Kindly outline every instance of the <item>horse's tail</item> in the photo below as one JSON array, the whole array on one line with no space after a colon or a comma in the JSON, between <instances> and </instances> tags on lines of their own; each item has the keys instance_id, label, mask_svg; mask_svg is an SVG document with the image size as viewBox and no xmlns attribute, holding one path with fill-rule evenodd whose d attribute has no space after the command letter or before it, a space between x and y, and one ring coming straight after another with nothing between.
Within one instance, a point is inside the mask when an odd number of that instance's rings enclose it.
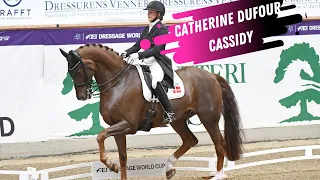
<instances>
[{"instance_id":1,"label":"horse's tail","mask_svg":"<svg viewBox=\"0 0 320 180\"><path fill-rule=\"evenodd\" d=\"M216 74L215 73L216 78L220 85L221 86L223 103L223 111L222 113L225 121L224 130L224 136L226 143L226 155L228 159L228 160L233 161L239 160L242 153L242 139L241 134L243 134L241 120L237 103L235 96L228 82L222 77Z\"/></svg>"}]
</instances>

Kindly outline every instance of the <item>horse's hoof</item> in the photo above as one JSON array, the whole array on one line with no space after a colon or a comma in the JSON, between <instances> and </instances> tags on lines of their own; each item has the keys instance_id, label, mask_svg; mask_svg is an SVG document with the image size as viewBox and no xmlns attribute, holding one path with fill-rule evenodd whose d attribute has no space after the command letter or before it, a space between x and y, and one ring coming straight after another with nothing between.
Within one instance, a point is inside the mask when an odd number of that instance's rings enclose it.
<instances>
[{"instance_id":1,"label":"horse's hoof","mask_svg":"<svg viewBox=\"0 0 320 180\"><path fill-rule=\"evenodd\" d=\"M208 180L223 180L227 178L224 177L214 177L210 179Z\"/></svg>"},{"instance_id":2,"label":"horse's hoof","mask_svg":"<svg viewBox=\"0 0 320 180\"><path fill-rule=\"evenodd\" d=\"M210 179L211 180L223 180L228 178L226 174L217 173L215 176Z\"/></svg>"},{"instance_id":3,"label":"horse's hoof","mask_svg":"<svg viewBox=\"0 0 320 180\"><path fill-rule=\"evenodd\" d=\"M214 178L214 176L203 176L202 179L209 180L212 178Z\"/></svg>"},{"instance_id":4,"label":"horse's hoof","mask_svg":"<svg viewBox=\"0 0 320 180\"><path fill-rule=\"evenodd\" d=\"M166 175L167 179L171 179L176 173L176 170L174 169L172 169L168 171L167 170Z\"/></svg>"},{"instance_id":5,"label":"horse's hoof","mask_svg":"<svg viewBox=\"0 0 320 180\"><path fill-rule=\"evenodd\" d=\"M110 170L116 173L120 172L119 171L119 166L117 164L113 163Z\"/></svg>"}]
</instances>

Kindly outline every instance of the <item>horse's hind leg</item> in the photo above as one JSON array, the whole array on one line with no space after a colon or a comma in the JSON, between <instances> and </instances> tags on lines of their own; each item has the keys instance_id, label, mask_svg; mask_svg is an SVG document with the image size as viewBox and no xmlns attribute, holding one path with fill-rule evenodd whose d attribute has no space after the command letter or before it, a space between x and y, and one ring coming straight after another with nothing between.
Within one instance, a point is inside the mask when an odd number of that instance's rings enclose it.
<instances>
[{"instance_id":1,"label":"horse's hind leg","mask_svg":"<svg viewBox=\"0 0 320 180\"><path fill-rule=\"evenodd\" d=\"M167 179L171 179L175 174L175 169L173 169L173 164L191 148L197 144L198 142L198 140L190 130L188 127L186 122L187 118L187 116L181 116L186 118L177 119L177 120L172 123L171 124L172 128L178 133L181 138L183 142L182 146L173 153L168 159L167 170L167 174L166 172ZM187 114L189 115L189 111Z\"/></svg>"},{"instance_id":2,"label":"horse's hind leg","mask_svg":"<svg viewBox=\"0 0 320 180\"><path fill-rule=\"evenodd\" d=\"M214 112L209 113L209 110L208 112L198 113L198 116L200 120L203 124L210 136L214 144L217 156L217 172L214 178L212 179L221 179L225 178L225 176L223 170L224 161L224 157L226 150L226 144L220 131L219 125L220 115L220 111L219 110L215 108Z\"/></svg>"}]
</instances>

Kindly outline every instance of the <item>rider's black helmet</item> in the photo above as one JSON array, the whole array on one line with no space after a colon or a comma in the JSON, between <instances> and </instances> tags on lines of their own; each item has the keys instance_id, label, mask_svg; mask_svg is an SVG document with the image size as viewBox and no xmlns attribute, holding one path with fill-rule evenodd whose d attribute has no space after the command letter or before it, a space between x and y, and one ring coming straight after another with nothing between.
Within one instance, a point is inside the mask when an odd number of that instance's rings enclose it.
<instances>
[{"instance_id":1,"label":"rider's black helmet","mask_svg":"<svg viewBox=\"0 0 320 180\"><path fill-rule=\"evenodd\" d=\"M156 1L151 1L144 10L152 10L156 11L160 13L162 17L165 15L165 5L164 7L163 3L160 2L155 0Z\"/></svg>"}]
</instances>

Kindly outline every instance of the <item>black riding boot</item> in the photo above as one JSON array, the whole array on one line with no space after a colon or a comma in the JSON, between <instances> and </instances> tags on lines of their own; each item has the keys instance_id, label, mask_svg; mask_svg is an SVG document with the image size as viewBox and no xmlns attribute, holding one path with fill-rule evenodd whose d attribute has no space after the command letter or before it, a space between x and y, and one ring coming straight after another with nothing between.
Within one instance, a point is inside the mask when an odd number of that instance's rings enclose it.
<instances>
[{"instance_id":1,"label":"black riding boot","mask_svg":"<svg viewBox=\"0 0 320 180\"><path fill-rule=\"evenodd\" d=\"M158 98L165 112L164 113L164 123L170 123L175 120L173 109L165 91L161 83L159 82L157 82L157 86L155 90L156 95Z\"/></svg>"}]
</instances>

